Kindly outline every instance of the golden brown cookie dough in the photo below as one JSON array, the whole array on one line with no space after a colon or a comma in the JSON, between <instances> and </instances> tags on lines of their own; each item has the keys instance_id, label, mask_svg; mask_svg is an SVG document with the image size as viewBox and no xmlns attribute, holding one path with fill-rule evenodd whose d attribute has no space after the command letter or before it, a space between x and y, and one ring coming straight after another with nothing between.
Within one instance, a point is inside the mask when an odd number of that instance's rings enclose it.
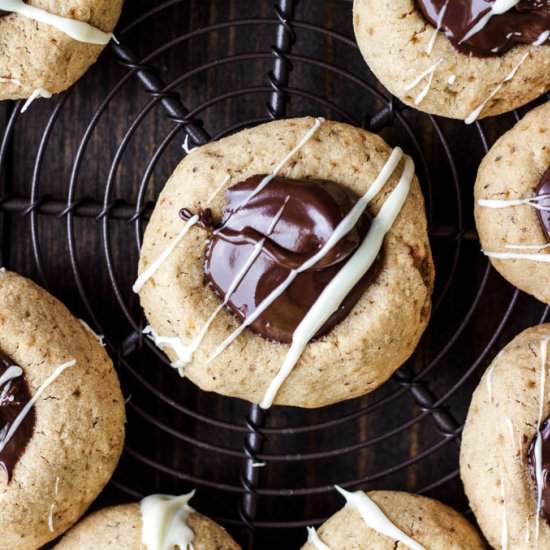
<instances>
[{"instance_id":1,"label":"golden brown cookie dough","mask_svg":"<svg viewBox=\"0 0 550 550\"><path fill-rule=\"evenodd\" d=\"M142 522L139 504L128 504L103 509L88 516L66 534L59 544L55 546L56 550L145 550L146 548L142 543ZM194 533L193 544L194 550L240 550L240 547L223 528L209 518L197 513L191 513L187 518L186 523Z\"/></svg>"},{"instance_id":2,"label":"golden brown cookie dough","mask_svg":"<svg viewBox=\"0 0 550 550\"><path fill-rule=\"evenodd\" d=\"M542 356L541 342L550 336L550 325L547 324L527 329L516 337L499 353L483 376L473 396L463 433L460 458L461 475L470 505L485 536L494 548L500 548L506 539L508 549L523 550L550 547L550 527L541 517L538 546L536 540L536 504L535 488L528 469L528 448L536 434L540 405ZM550 414L550 380L544 385L543 420ZM545 367L547 377L548 361Z\"/></svg>"},{"instance_id":3,"label":"golden brown cookie dough","mask_svg":"<svg viewBox=\"0 0 550 550\"><path fill-rule=\"evenodd\" d=\"M442 33L438 34L431 54L425 52L434 33L434 27L428 23L417 9L414 0L354 0L354 28L359 47L370 68L385 87L406 104L425 112L463 120L487 100L520 63L515 76L505 83L483 109L478 118L500 114L521 106L536 98L550 88L550 46L518 46L498 57L476 57L460 53ZM428 83L429 74L411 89L405 89L438 62L428 92L422 101L415 105L416 99ZM529 56L522 62L526 52Z\"/></svg>"},{"instance_id":4,"label":"golden brown cookie dough","mask_svg":"<svg viewBox=\"0 0 550 550\"><path fill-rule=\"evenodd\" d=\"M427 233L423 196L415 177L409 195L395 223L385 238L381 267L375 280L366 290L348 316L327 335L310 343L278 394L275 403L305 407L318 407L369 393L384 382L413 352L430 316L434 271ZM183 223L177 214L182 207L196 212L220 186L229 173L226 188L253 175L270 173L314 125L312 117L268 123L196 149L181 162L161 193L145 235L139 266L140 274L167 249L182 229ZM203 267L207 233L194 226L139 293L148 320L159 337L178 337L187 345L221 301L204 283ZM247 330L213 362L205 364L214 350L240 323L224 309L214 322L184 374L202 389L258 402L279 370L289 346L269 341ZM279 175L295 179L306 178L332 180L362 196L376 178L389 156L390 148L380 137L345 124L327 121L281 171ZM370 214L376 214L402 174L402 162L384 189L369 206ZM209 205L218 220L224 207L224 195L220 191ZM165 349L172 362L178 359L172 348Z\"/></svg>"},{"instance_id":5,"label":"golden brown cookie dough","mask_svg":"<svg viewBox=\"0 0 550 550\"><path fill-rule=\"evenodd\" d=\"M542 106L533 110L496 142L484 159L480 166L475 187L475 214L476 224L483 250L488 252L525 253L537 253L546 254L549 250L511 249L506 246L527 246L548 244L535 208L525 204L497 209L479 205L479 199L499 200L524 199L533 197L545 173L550 167L550 102ZM546 303L550 303L550 264L537 261L521 259L491 259L493 266L512 284Z\"/></svg>"},{"instance_id":6,"label":"golden brown cookie dough","mask_svg":"<svg viewBox=\"0 0 550 550\"><path fill-rule=\"evenodd\" d=\"M391 522L403 532L428 550L481 550L486 547L477 532L458 512L435 500L409 493L392 491L375 491L367 493ZM347 505L328 520L320 527L317 533L322 542L332 550L393 550L397 548L407 548L405 545L368 527L357 509ZM301 550L316 550L312 543L306 543Z\"/></svg>"},{"instance_id":7,"label":"golden brown cookie dough","mask_svg":"<svg viewBox=\"0 0 550 550\"><path fill-rule=\"evenodd\" d=\"M4 477L0 480L0 550L34 550L61 534L80 517L110 479L122 451L125 419L124 402L117 377L110 359L95 337L55 298L29 280L11 272L0 272L0 350L22 368L32 396L59 365L75 359L76 364L62 372L43 392L34 406L36 422L32 437L17 464L8 483Z\"/></svg>"},{"instance_id":8,"label":"golden brown cookie dough","mask_svg":"<svg viewBox=\"0 0 550 550\"><path fill-rule=\"evenodd\" d=\"M42 89L52 94L62 92L76 82L97 59L104 46L76 41L61 31L51 26L18 14L12 14L0 18L0 100L29 98L36 90ZM111 32L117 23L124 0L28 0L27 4L43 9L53 14L85 22L105 32Z\"/></svg>"}]
</instances>

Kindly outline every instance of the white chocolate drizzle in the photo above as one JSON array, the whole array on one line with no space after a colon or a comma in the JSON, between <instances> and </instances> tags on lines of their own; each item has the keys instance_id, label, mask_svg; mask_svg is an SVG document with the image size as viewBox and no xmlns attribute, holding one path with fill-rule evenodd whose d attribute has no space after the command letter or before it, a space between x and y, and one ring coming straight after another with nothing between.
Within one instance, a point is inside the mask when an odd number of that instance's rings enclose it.
<instances>
[{"instance_id":1,"label":"white chocolate drizzle","mask_svg":"<svg viewBox=\"0 0 550 550\"><path fill-rule=\"evenodd\" d=\"M15 365L11 365L0 377L0 386L6 384L13 379L18 377L22 375L23 371L21 367Z\"/></svg>"},{"instance_id":2,"label":"white chocolate drizzle","mask_svg":"<svg viewBox=\"0 0 550 550\"><path fill-rule=\"evenodd\" d=\"M311 128L306 133L292 150L277 164L272 173L262 179L255 188L236 209L237 210L247 205L249 201L259 193L275 178L286 164L290 160L307 144L315 134L325 120L324 118L318 117Z\"/></svg>"},{"instance_id":3,"label":"white chocolate drizzle","mask_svg":"<svg viewBox=\"0 0 550 550\"><path fill-rule=\"evenodd\" d=\"M43 98L48 99L52 97L52 93L47 90L43 88L38 88L34 90L30 96L25 102L21 109L20 113L25 113L33 102L38 98Z\"/></svg>"},{"instance_id":4,"label":"white chocolate drizzle","mask_svg":"<svg viewBox=\"0 0 550 550\"><path fill-rule=\"evenodd\" d=\"M426 549L393 524L380 508L362 491L358 491L353 493L347 491L338 486L334 486L347 501L347 505L356 509L360 514L366 525L379 533L395 540L403 544L412 550L426 550Z\"/></svg>"},{"instance_id":5,"label":"white chocolate drizzle","mask_svg":"<svg viewBox=\"0 0 550 550\"><path fill-rule=\"evenodd\" d=\"M374 182L337 227L323 247L313 256L299 267L290 271L286 279L277 287L261 302L257 306L254 312L217 347L212 356L208 359L208 363L212 362L218 356L249 326L292 284L298 274L311 268L329 253L332 248L354 227L372 199L381 191L396 169L404 155L402 150L398 147L393 150L381 171Z\"/></svg>"},{"instance_id":6,"label":"white chocolate drizzle","mask_svg":"<svg viewBox=\"0 0 550 550\"><path fill-rule=\"evenodd\" d=\"M98 342L101 346L105 347L106 345L103 335L99 335L91 328L87 322L82 319L79 319L79 321L86 331L90 333Z\"/></svg>"},{"instance_id":7,"label":"white chocolate drizzle","mask_svg":"<svg viewBox=\"0 0 550 550\"><path fill-rule=\"evenodd\" d=\"M194 147L190 146L189 141L189 134L186 134L184 141L183 145L182 143L182 148L185 152L188 155L197 149L197 147Z\"/></svg>"},{"instance_id":8,"label":"white chocolate drizzle","mask_svg":"<svg viewBox=\"0 0 550 550\"><path fill-rule=\"evenodd\" d=\"M373 219L367 235L359 247L352 256L328 284L308 311L293 333L291 346L279 371L270 384L260 404L260 408L267 409L271 406L281 386L290 374L302 355L307 345L332 314L336 311L354 286L372 266L383 244L385 236L395 222L408 196L415 169L412 159L406 156L402 175L398 184L388 197L377 216Z\"/></svg>"},{"instance_id":9,"label":"white chocolate drizzle","mask_svg":"<svg viewBox=\"0 0 550 550\"><path fill-rule=\"evenodd\" d=\"M141 500L140 506L142 521L142 542L148 550L173 550L176 546L181 550L193 550L192 542L195 535L186 522L190 513L195 511L187 504L195 494L195 490L186 495L176 496L158 494L149 496Z\"/></svg>"},{"instance_id":10,"label":"white chocolate drizzle","mask_svg":"<svg viewBox=\"0 0 550 550\"><path fill-rule=\"evenodd\" d=\"M77 41L87 43L101 45L106 45L112 38L112 33L107 33L89 24L84 22L63 17L50 13L42 9L27 4L21 0L0 0L0 10L16 13L20 15L51 26L62 32Z\"/></svg>"},{"instance_id":11,"label":"white chocolate drizzle","mask_svg":"<svg viewBox=\"0 0 550 550\"><path fill-rule=\"evenodd\" d=\"M546 194L524 199L479 199L478 202L479 206L494 209L501 209L516 206L527 205L541 211L550 211L550 208L543 206L539 204L540 201L550 199L550 195Z\"/></svg>"},{"instance_id":12,"label":"white chocolate drizzle","mask_svg":"<svg viewBox=\"0 0 550 550\"><path fill-rule=\"evenodd\" d=\"M517 5L520 0L495 0L489 11L465 34L459 42L461 44L469 39L476 34L482 31L494 15L500 15L505 13Z\"/></svg>"},{"instance_id":13,"label":"white chocolate drizzle","mask_svg":"<svg viewBox=\"0 0 550 550\"><path fill-rule=\"evenodd\" d=\"M322 542L316 531L314 527L307 527L308 537L307 542L314 546L316 550L331 550L326 544Z\"/></svg>"},{"instance_id":14,"label":"white chocolate drizzle","mask_svg":"<svg viewBox=\"0 0 550 550\"><path fill-rule=\"evenodd\" d=\"M465 120L465 123L468 125L474 123L478 118L486 106L491 100L503 87L506 83L512 80L516 75L518 71L523 64L529 56L531 52L527 51L521 58L519 62L515 65L511 72L502 80L481 104L477 107L469 114Z\"/></svg>"},{"instance_id":15,"label":"white chocolate drizzle","mask_svg":"<svg viewBox=\"0 0 550 550\"><path fill-rule=\"evenodd\" d=\"M439 13L437 17L437 24L434 30L430 40L425 50L428 55L431 55L438 34L441 28L445 14L447 10L450 0L446 0Z\"/></svg>"},{"instance_id":16,"label":"white chocolate drizzle","mask_svg":"<svg viewBox=\"0 0 550 550\"><path fill-rule=\"evenodd\" d=\"M166 249L139 275L132 288L134 293L139 293L145 284L157 271L161 266L173 252L189 231L199 220L199 215L195 215L186 221L179 233ZM230 179L230 175L228 173L223 180L206 202L207 206L219 192L223 189Z\"/></svg>"},{"instance_id":17,"label":"white chocolate drizzle","mask_svg":"<svg viewBox=\"0 0 550 550\"><path fill-rule=\"evenodd\" d=\"M29 412L46 388L56 380L66 369L76 365L76 360L71 360L56 367L50 376L44 381L31 398L25 405L14 420L10 424L6 424L2 429L0 433L0 452L2 452L5 447L9 442Z\"/></svg>"},{"instance_id":18,"label":"white chocolate drizzle","mask_svg":"<svg viewBox=\"0 0 550 550\"><path fill-rule=\"evenodd\" d=\"M405 86L405 91L409 91L413 89L425 79L427 79L425 86L416 97L414 101L415 105L419 105L425 98L429 92L433 81L434 74L436 70L443 61L445 59L441 58L427 69L412 82Z\"/></svg>"},{"instance_id":19,"label":"white chocolate drizzle","mask_svg":"<svg viewBox=\"0 0 550 550\"><path fill-rule=\"evenodd\" d=\"M188 232L199 220L199 215L195 215L186 221L182 229L176 237L165 250L161 253L159 257L155 260L139 275L132 288L134 293L139 293L145 284L156 272L177 247Z\"/></svg>"},{"instance_id":20,"label":"white chocolate drizzle","mask_svg":"<svg viewBox=\"0 0 550 550\"><path fill-rule=\"evenodd\" d=\"M159 349L163 350L170 348L175 352L177 359L171 363L171 367L178 369L183 376L183 369L190 361L189 349L179 337L175 336L159 336L156 332L149 324L143 330L143 334L149 336L151 339Z\"/></svg>"}]
</instances>

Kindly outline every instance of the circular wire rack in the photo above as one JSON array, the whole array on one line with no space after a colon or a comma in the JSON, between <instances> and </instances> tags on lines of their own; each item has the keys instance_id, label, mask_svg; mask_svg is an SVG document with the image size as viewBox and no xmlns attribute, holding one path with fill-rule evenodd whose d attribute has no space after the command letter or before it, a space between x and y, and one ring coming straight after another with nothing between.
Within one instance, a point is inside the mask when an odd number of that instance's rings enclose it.
<instances>
[{"instance_id":1,"label":"circular wire rack","mask_svg":"<svg viewBox=\"0 0 550 550\"><path fill-rule=\"evenodd\" d=\"M193 506L225 525L245 548L298 548L305 539L305 526L318 525L342 505L333 484L353 489L396 489L428 494L467 512L458 472L458 443L469 400L479 376L501 345L519 329L545 320L549 309L520 294L495 275L480 251L472 220L472 187L477 166L493 140L521 117L518 112L471 126L418 113L390 97L366 68L353 38L350 0L232 2L235 14L219 20L209 12L194 26L191 12L197 5L184 0L167 0L121 24L103 62L67 93L35 105L23 116L20 102L10 103L0 146L2 264L30 275L63 300L105 338L127 397L127 441L120 465L98 505L135 499L154 492L179 493L197 488ZM180 158L192 148L261 122L304 114L325 116L379 133L392 145L399 145L413 156L424 192L437 275L432 320L415 354L385 385L366 397L312 411L275 407L268 412L241 401L202 392L172 370L166 358L142 333L146 321L132 290L143 232L160 189ZM89 103L80 91L101 85L99 100ZM143 32L151 38L149 51L138 53Z\"/></svg>"}]
</instances>

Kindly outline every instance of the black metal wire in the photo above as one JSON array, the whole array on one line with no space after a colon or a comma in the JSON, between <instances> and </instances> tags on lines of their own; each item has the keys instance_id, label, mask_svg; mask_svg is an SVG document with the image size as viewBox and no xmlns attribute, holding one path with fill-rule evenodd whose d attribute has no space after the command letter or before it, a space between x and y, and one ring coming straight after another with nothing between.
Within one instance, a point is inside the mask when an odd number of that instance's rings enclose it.
<instances>
[{"instance_id":1,"label":"black metal wire","mask_svg":"<svg viewBox=\"0 0 550 550\"><path fill-rule=\"evenodd\" d=\"M199 453L227 458L240 464L240 475L230 483L214 481L164 462L129 443L124 456L147 470L216 492L238 495L238 509L233 517L220 518L229 525L243 526L248 548L255 546L256 529L293 529L321 522L323 518L309 517L293 520L258 517L259 498L311 497L334 491L331 482L315 486L304 480L303 485L268 487L262 485L262 463L269 465L308 465L351 455L401 436L428 418L433 419L439 437L413 456L360 476L339 480L345 487L364 487L421 463L460 438L461 424L450 409L449 400L458 394L492 352L516 306L519 293L513 291L498 325L474 360L462 367L455 382L441 396L429 386L431 374L454 349L477 312L491 273L488 263L461 317L448 320L454 324L449 341L414 368L410 362L393 375L393 389L345 413L334 413L326 420L314 420L294 425L278 424L255 405L247 413L232 419L215 418L180 402L149 379L137 367L141 354L148 353L165 363L163 354L142 337L143 317L136 315L127 298L127 289L120 283L111 243L114 222L133 224L136 247L140 248L144 222L149 218L153 205L146 197L154 169L173 139L188 134L191 146L206 143L211 139L202 122L205 111L221 103L247 95L266 103L267 116L233 123L211 136L215 138L256 122L285 116L292 97L307 99L343 119L376 132L395 127L410 140L427 196L431 238L443 239L452 249L450 268L434 302L434 315L447 300L448 293L455 284L465 241L477 239L474 229L465 226L458 171L452 149L437 119L426 117L434 131L434 146L440 149L451 173L451 198L456 204L456 219L451 223L433 223L431 171L412 123L407 118L408 108L380 92L363 74L356 75L335 63L296 52L294 48L301 33L309 32L328 38L349 49L350 55L358 55L354 39L310 22L294 20L295 1L277 0L274 18L253 18L212 24L175 37L140 59L129 45L132 31L183 0L168 0L156 6L120 32L121 43L110 48L127 72L105 98L85 128L74 158L66 197L54 197L40 192L47 146L69 94L62 95L55 103L36 152L30 195L15 195L6 178L10 178L9 153L19 115L19 104L14 105L0 144L0 175L3 179L0 211L7 225L14 215L28 217L35 265L43 284L47 285L38 219L65 220L71 273L87 315L99 332L103 332L102 320L91 300L79 257L77 219L91 219L102 236L105 264L114 298L128 329L125 338L107 338L111 353L135 386L163 406L200 427L238 436L232 443L214 443L161 420L142 403L130 401L128 411L133 417ZM114 101L122 88L136 79L151 99L131 121L113 153L102 201L78 195L77 189L85 164L84 153L108 105ZM230 29L253 27L262 24L272 28L275 41L271 51L235 53L192 68L165 85L155 67L160 55L195 38ZM322 444L318 450L280 452L276 446L281 437L300 439L354 425L409 395L415 400L419 412L384 433L375 434L344 445L336 437L333 445ZM117 196L116 179L128 147L147 114L160 105L174 126L162 136L142 175L135 204ZM207 71L241 61L262 61L271 65L265 83L215 95L190 109L182 104L176 88ZM299 89L288 82L295 65L314 67L342 79L376 101L379 108L358 116L348 112L335 100L326 99L315 91ZM417 489L427 493L457 478L455 466L449 472ZM133 498L139 498L142 492L116 478L111 484ZM488 141L480 122L475 125L482 149L488 150ZM548 317L548 306L540 316L541 322Z\"/></svg>"}]
</instances>

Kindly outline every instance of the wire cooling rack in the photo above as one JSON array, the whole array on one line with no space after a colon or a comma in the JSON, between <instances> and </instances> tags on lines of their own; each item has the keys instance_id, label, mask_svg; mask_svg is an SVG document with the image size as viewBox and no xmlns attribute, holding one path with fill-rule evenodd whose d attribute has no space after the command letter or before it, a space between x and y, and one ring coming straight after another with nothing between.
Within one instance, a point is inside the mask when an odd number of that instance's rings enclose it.
<instances>
[{"instance_id":1,"label":"wire cooling rack","mask_svg":"<svg viewBox=\"0 0 550 550\"><path fill-rule=\"evenodd\" d=\"M472 188L478 163L492 142L522 115L515 113L470 126L417 113L388 95L364 65L353 38L350 0L228 0L225 6L201 0L143 1L121 24L115 42L89 74L70 91L50 101L38 101L25 116L20 114L21 102L8 105L0 148L2 264L29 275L62 299L106 339L127 396L127 441L119 469L97 505L136 499L153 492L178 493L198 488L193 506L224 524L246 549L299 548L305 539L305 525L317 525L343 505L332 487L336 482L347 488L407 490L435 496L465 512L466 504L458 476L458 443L469 400L481 372L502 344L520 329L545 320L549 309L517 292L495 275L480 251L472 220ZM132 288L143 231L161 187L187 149L263 121L306 114L326 116L380 133L393 145L400 145L414 157L425 196L437 276L432 321L414 356L385 385L367 397L314 411L275 407L267 413L244 402L202 392L178 376L163 356L141 333L145 322Z\"/></svg>"}]
</instances>

